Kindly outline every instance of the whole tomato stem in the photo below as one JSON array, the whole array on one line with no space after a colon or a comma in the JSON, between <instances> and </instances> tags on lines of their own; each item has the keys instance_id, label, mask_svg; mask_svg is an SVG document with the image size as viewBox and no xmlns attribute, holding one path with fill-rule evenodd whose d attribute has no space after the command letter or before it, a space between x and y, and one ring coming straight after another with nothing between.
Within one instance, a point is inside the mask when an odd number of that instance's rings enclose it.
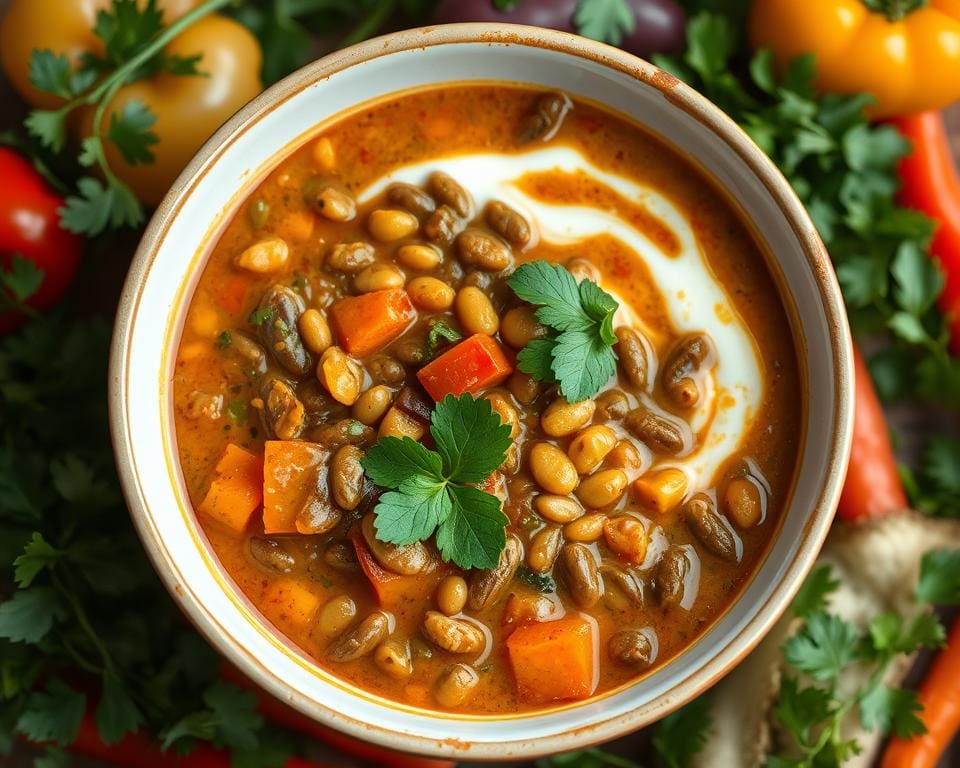
<instances>
[{"instance_id":1,"label":"whole tomato stem","mask_svg":"<svg viewBox=\"0 0 960 768\"><path fill-rule=\"evenodd\" d=\"M896 22L901 20L914 11L924 7L928 4L928 0L864 0L865 5L872 10L883 13L890 22Z\"/></svg>"}]
</instances>

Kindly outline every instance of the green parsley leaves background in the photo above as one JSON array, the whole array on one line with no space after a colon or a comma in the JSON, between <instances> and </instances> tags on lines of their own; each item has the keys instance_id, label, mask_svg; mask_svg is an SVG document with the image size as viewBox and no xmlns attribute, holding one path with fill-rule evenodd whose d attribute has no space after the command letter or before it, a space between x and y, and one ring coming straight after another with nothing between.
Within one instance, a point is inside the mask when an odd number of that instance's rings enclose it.
<instances>
[{"instance_id":1,"label":"green parsley leaves background","mask_svg":"<svg viewBox=\"0 0 960 768\"><path fill-rule=\"evenodd\" d=\"M807 766L838 766L860 751L857 742L844 736L843 726L847 718L856 717L865 730L892 733L906 739L926 731L918 716L921 708L914 691L887 685L884 681L890 666L920 649L942 647L947 633L929 605L960 605L960 551L933 550L923 557L915 598L923 607L910 617L887 611L871 617L864 632L828 610L828 601L839 586L828 566L818 566L809 576L791 609L803 625L782 647L789 670L781 682L773 713L792 743L787 757L774 757L766 763L772 768ZM854 690L841 685L841 674L856 666L865 682Z\"/></svg>"}]
</instances>

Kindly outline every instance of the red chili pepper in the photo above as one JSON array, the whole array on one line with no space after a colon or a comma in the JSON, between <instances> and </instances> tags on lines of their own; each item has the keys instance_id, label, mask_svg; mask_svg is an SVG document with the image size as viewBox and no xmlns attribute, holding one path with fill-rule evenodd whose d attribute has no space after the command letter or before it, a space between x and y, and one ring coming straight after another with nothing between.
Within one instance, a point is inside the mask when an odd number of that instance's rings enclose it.
<instances>
[{"instance_id":1,"label":"red chili pepper","mask_svg":"<svg viewBox=\"0 0 960 768\"><path fill-rule=\"evenodd\" d=\"M889 743L883 757L880 768L935 768L942 754L960 727L960 617L953 622L946 646L936 657L918 691L919 701L923 708L919 715L927 729L927 733L908 740L893 737Z\"/></svg>"},{"instance_id":2,"label":"red chili pepper","mask_svg":"<svg viewBox=\"0 0 960 768\"><path fill-rule=\"evenodd\" d=\"M386 749L351 737L322 725L291 708L265 692L236 668L225 664L221 669L221 677L254 693L257 698L258 712L266 719L275 724L314 738L344 753L368 762L381 768L456 768L456 762L425 758Z\"/></svg>"},{"instance_id":3,"label":"red chili pepper","mask_svg":"<svg viewBox=\"0 0 960 768\"><path fill-rule=\"evenodd\" d=\"M907 508L908 502L899 476L885 416L865 362L859 350L854 347L854 385L855 389L853 441L849 466L838 506L838 518L846 523L878 517Z\"/></svg>"},{"instance_id":4,"label":"red chili pepper","mask_svg":"<svg viewBox=\"0 0 960 768\"><path fill-rule=\"evenodd\" d=\"M913 152L901 160L899 171L902 187L897 200L903 205L920 211L937 220L937 228L931 246L931 253L938 260L946 279L945 287L939 303L940 309L949 319L951 334L950 349L954 355L960 355L960 177L951 151L943 118L940 112L930 111L890 120L913 144Z\"/></svg>"},{"instance_id":5,"label":"red chili pepper","mask_svg":"<svg viewBox=\"0 0 960 768\"><path fill-rule=\"evenodd\" d=\"M44 273L43 279L35 293L26 300L26 305L39 310L50 308L62 297L74 279L83 249L83 239L61 228L58 210L64 203L63 199L52 190L44 179L25 158L7 147L0 147L0 260L0 267L8 271L16 253L31 262ZM10 330L23 322L22 314L14 312L0 313L0 333Z\"/></svg>"},{"instance_id":6,"label":"red chili pepper","mask_svg":"<svg viewBox=\"0 0 960 768\"><path fill-rule=\"evenodd\" d=\"M89 712L84 715L76 739L69 747L71 751L106 762L119 768L231 768L232 760L229 752L215 749L207 744L201 744L187 755L179 755L171 751L162 751L150 737L142 733L131 733L114 745L103 744L93 715ZM334 767L298 758L289 758L283 768L332 768Z\"/></svg>"}]
</instances>

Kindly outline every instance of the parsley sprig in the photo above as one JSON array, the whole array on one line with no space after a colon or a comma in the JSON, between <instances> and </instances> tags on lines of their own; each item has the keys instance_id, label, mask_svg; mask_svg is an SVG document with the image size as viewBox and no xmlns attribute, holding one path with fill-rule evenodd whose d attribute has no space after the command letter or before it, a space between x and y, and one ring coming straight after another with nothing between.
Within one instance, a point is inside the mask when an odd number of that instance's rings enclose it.
<instances>
[{"instance_id":1,"label":"parsley sprig","mask_svg":"<svg viewBox=\"0 0 960 768\"><path fill-rule=\"evenodd\" d=\"M197 75L199 56L185 57L170 56L164 53L165 46L199 19L227 5L231 0L206 0L165 28L155 0L142 5L135 0L112 0L111 9L98 11L94 32L103 42L104 56L84 56L75 71L67 55L49 50L34 50L30 64L30 81L36 88L65 100L63 105L55 109L37 109L30 112L24 124L30 134L55 153L60 153L67 144L67 118L73 111L83 108L93 108L92 132L82 140L79 164L85 168L96 168L103 180L91 175L81 177L77 182L77 192L67 197L65 206L60 210L62 227L80 234L95 235L107 229L139 225L143 219L143 209L129 186L119 179L110 167L105 150L105 142L111 142L130 165L153 162L151 147L159 141L151 129L156 119L143 101L132 100L107 117L107 108L123 85L162 70L176 75Z\"/></svg>"},{"instance_id":2,"label":"parsley sprig","mask_svg":"<svg viewBox=\"0 0 960 768\"><path fill-rule=\"evenodd\" d=\"M518 367L539 381L558 383L561 392L571 403L590 398L601 389L615 372L616 356L613 347L617 341L613 328L613 318L618 306L617 302L594 282L585 279L578 284L572 274L561 265L552 265L544 261L535 261L520 266L508 279L508 284L518 297L539 307L536 311L537 319L554 331L547 338L531 340L518 355Z\"/></svg>"},{"instance_id":3,"label":"parsley sprig","mask_svg":"<svg viewBox=\"0 0 960 768\"><path fill-rule=\"evenodd\" d=\"M884 679L893 661L922 647L935 648L944 645L946 631L934 613L925 608L910 618L890 611L875 615L863 631L828 610L829 597L840 584L832 577L830 566L820 566L812 572L793 604L793 613L804 622L801 629L783 645L783 655L792 671L784 676L773 714L792 739L800 757L771 757L767 764L775 768L836 767L860 751L856 742L843 737L843 723L855 713L863 728L908 738L924 733L924 725L917 715L921 708L914 691L887 686ZM935 550L924 555L916 597L920 604L960 604L960 551ZM844 670L856 664L866 672L866 682L855 691L841 689L840 678Z\"/></svg>"},{"instance_id":4,"label":"parsley sprig","mask_svg":"<svg viewBox=\"0 0 960 768\"><path fill-rule=\"evenodd\" d=\"M464 568L494 568L506 543L505 528L507 521L498 498L476 487L502 464L511 442L509 426L503 424L487 400L474 398L466 393L458 397L449 394L436 407L432 415L430 431L437 449L431 450L408 437L383 437L368 450L361 463L372 482L391 490L381 497L375 509L375 526L379 540L401 545L428 539L435 534L437 547L444 559Z\"/></svg>"}]
</instances>

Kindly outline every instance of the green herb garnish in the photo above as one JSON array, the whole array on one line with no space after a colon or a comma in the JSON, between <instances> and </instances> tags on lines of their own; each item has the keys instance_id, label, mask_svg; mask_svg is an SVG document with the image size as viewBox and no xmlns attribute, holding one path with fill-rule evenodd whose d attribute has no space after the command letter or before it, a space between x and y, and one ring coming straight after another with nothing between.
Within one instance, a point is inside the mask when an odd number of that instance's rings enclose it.
<instances>
[{"instance_id":1,"label":"green herb garnish","mask_svg":"<svg viewBox=\"0 0 960 768\"><path fill-rule=\"evenodd\" d=\"M247 422L248 410L246 401L238 398L233 398L228 402L226 410L229 418L233 421L239 423Z\"/></svg>"},{"instance_id":2,"label":"green herb garnish","mask_svg":"<svg viewBox=\"0 0 960 768\"><path fill-rule=\"evenodd\" d=\"M828 611L829 596L840 584L832 578L829 565L814 569L792 606L794 614L804 622L799 632L787 640L783 647L784 658L794 672L785 674L773 714L795 743L790 758L772 757L769 766L838 766L861 749L855 741L843 738L845 719L856 712L863 729L895 733L903 739L924 733L924 725L917 715L921 708L915 691L887 686L884 681L890 665L922 648L942 647L947 632L933 612L926 607L910 617L887 611L874 616L863 631ZM960 604L960 550L928 552L923 558L916 598L921 604ZM863 670L861 687L851 691L840 687L841 673L852 665ZM812 682L806 684L800 673Z\"/></svg>"},{"instance_id":3,"label":"green herb garnish","mask_svg":"<svg viewBox=\"0 0 960 768\"><path fill-rule=\"evenodd\" d=\"M291 287L298 291L302 292L306 290L308 286L308 280L304 275L300 274L296 274L291 282Z\"/></svg>"},{"instance_id":4,"label":"green herb garnish","mask_svg":"<svg viewBox=\"0 0 960 768\"><path fill-rule=\"evenodd\" d=\"M427 341L427 355L428 359L432 359L436 356L443 341L452 342L456 342L462 339L462 335L445 320L441 318L437 318L431 324L428 332Z\"/></svg>"},{"instance_id":5,"label":"green herb garnish","mask_svg":"<svg viewBox=\"0 0 960 768\"><path fill-rule=\"evenodd\" d=\"M541 593L552 593L556 592L556 583L553 578L546 574L540 574L533 571L525 566L521 566L517 571L516 576L519 580L529 585Z\"/></svg>"},{"instance_id":6,"label":"green herb garnish","mask_svg":"<svg viewBox=\"0 0 960 768\"><path fill-rule=\"evenodd\" d=\"M518 368L541 381L559 383L560 392L571 402L581 401L595 395L615 373L616 357L613 347L617 341L613 328L613 316L618 306L617 302L594 282L585 279L579 284L565 267L541 261L520 265L507 282L518 297L539 307L536 311L537 320L554 330L550 337L530 341L518 355Z\"/></svg>"},{"instance_id":7,"label":"green herb garnish","mask_svg":"<svg viewBox=\"0 0 960 768\"><path fill-rule=\"evenodd\" d=\"M574 24L581 35L613 45L619 45L624 35L633 32L636 22L635 15L627 0L579 0L574 16Z\"/></svg>"},{"instance_id":8,"label":"green herb garnish","mask_svg":"<svg viewBox=\"0 0 960 768\"><path fill-rule=\"evenodd\" d=\"M373 482L390 490L382 496L376 507L375 527L380 540L404 546L436 535L436 543L443 558L463 568L494 568L506 543L505 527L508 522L498 498L476 487L501 465L511 442L509 426L503 424L487 400L474 398L466 393L458 397L449 394L433 410L430 431L436 445L435 452L409 438L384 437L371 447L362 460L363 467Z\"/></svg>"},{"instance_id":9,"label":"green herb garnish","mask_svg":"<svg viewBox=\"0 0 960 768\"><path fill-rule=\"evenodd\" d=\"M266 223L269 217L270 211L270 207L268 203L261 198L257 198L248 206L248 218L253 229L258 230L262 228Z\"/></svg>"},{"instance_id":10,"label":"green herb garnish","mask_svg":"<svg viewBox=\"0 0 960 768\"><path fill-rule=\"evenodd\" d=\"M231 346L232 342L232 335L230 331L224 330L218 336L215 342L215 346L219 349L225 349Z\"/></svg>"},{"instance_id":11,"label":"green herb garnish","mask_svg":"<svg viewBox=\"0 0 960 768\"><path fill-rule=\"evenodd\" d=\"M252 325L259 326L271 319L274 311L272 306L266 306L268 307L259 308L251 312L248 318L248 322Z\"/></svg>"}]
</instances>

